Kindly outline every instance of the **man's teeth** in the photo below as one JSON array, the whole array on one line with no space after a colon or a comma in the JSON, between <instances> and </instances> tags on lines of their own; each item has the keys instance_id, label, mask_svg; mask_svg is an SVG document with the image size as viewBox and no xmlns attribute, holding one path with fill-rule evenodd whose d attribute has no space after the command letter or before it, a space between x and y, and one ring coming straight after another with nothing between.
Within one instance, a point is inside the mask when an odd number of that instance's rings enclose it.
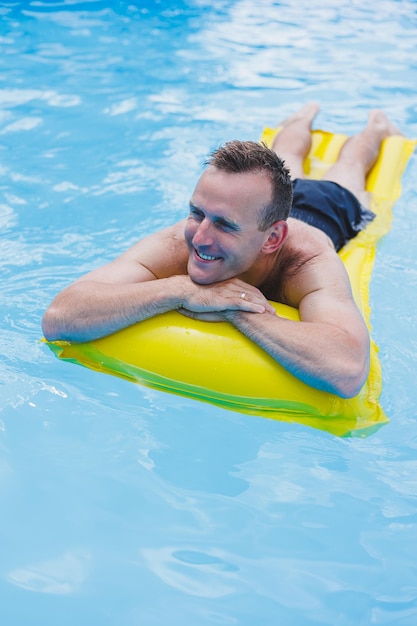
<instances>
[{"instance_id":1,"label":"man's teeth","mask_svg":"<svg viewBox=\"0 0 417 626\"><path fill-rule=\"evenodd\" d=\"M202 253L197 252L197 254L202 260L206 260L210 261L212 260L216 260L218 257L213 256Z\"/></svg>"}]
</instances>

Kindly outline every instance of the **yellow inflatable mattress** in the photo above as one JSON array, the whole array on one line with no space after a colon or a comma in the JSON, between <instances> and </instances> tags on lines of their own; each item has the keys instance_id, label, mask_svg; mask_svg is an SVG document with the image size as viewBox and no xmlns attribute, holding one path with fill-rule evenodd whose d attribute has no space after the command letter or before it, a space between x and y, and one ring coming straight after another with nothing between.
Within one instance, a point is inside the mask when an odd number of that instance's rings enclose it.
<instances>
[{"instance_id":1,"label":"yellow inflatable mattress","mask_svg":"<svg viewBox=\"0 0 417 626\"><path fill-rule=\"evenodd\" d=\"M382 387L381 370L376 346L372 341L370 374L360 393L354 399L344 399L310 387L291 375L268 355L228 323L213 323L190 320L176 312L170 312L137 324L102 339L82 344L56 342L48 344L59 358L80 364L94 370L111 374L164 391L180 394L244 413L288 421L296 421L341 436L366 436L388 421L378 402ZM367 180L367 188L372 194L372 208L378 217L339 252L349 274L355 298L369 326L370 322L369 297L369 286L377 242L389 230L392 216L391 209L401 192L401 177L417 142L396 135L384 141L377 161ZM306 177L321 179L327 168L334 163L347 136L318 130L313 132L312 148L305 164ZM273 303L280 316L298 319L298 312L285 305ZM265 129L262 138L267 144L271 143L278 129Z\"/></svg>"}]
</instances>

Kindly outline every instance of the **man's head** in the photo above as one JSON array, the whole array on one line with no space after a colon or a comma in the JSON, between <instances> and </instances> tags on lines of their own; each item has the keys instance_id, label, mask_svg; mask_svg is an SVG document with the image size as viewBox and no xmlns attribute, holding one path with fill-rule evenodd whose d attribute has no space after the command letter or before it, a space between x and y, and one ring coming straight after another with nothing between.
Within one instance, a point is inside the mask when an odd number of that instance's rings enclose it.
<instances>
[{"instance_id":1,"label":"man's head","mask_svg":"<svg viewBox=\"0 0 417 626\"><path fill-rule=\"evenodd\" d=\"M188 274L197 283L208 284L239 277L255 284L261 275L265 275L265 266L273 263L274 255L282 245L287 235L287 219L292 199L292 187L289 173L275 153L263 146L254 142L233 141L215 151L210 157L190 200L190 213L185 226L184 234L190 253L188 264Z\"/></svg>"},{"instance_id":2,"label":"man's head","mask_svg":"<svg viewBox=\"0 0 417 626\"><path fill-rule=\"evenodd\" d=\"M242 141L234 140L227 143L212 152L205 165L211 165L222 171L229 173L246 173L250 172L264 174L269 178L271 186L271 197L269 202L258 211L258 229L264 231L274 223L288 218L292 203L292 187L290 173L276 153L262 144L252 141Z\"/></svg>"}]
</instances>

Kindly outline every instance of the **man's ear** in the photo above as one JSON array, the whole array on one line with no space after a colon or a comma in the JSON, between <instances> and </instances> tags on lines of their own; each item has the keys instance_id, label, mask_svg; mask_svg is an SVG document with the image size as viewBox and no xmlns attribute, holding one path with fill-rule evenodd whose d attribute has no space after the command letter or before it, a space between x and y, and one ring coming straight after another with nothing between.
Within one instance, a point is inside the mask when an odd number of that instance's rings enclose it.
<instances>
[{"instance_id":1,"label":"man's ear","mask_svg":"<svg viewBox=\"0 0 417 626\"><path fill-rule=\"evenodd\" d=\"M287 236L288 232L288 225L286 221L281 220L274 223L268 230L269 234L261 250L266 254L270 254L275 252L284 242Z\"/></svg>"}]
</instances>

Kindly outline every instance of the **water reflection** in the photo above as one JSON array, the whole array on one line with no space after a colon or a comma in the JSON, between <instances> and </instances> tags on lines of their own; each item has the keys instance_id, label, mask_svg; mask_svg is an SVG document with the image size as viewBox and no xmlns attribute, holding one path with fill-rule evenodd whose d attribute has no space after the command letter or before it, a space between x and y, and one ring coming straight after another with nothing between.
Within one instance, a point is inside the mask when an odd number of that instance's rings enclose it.
<instances>
[{"instance_id":1,"label":"water reflection","mask_svg":"<svg viewBox=\"0 0 417 626\"><path fill-rule=\"evenodd\" d=\"M45 594L66 595L80 591L89 575L91 567L91 555L87 552L80 550L74 550L63 554L53 559L42 561L12 570L8 573L7 578L10 583L27 590Z\"/></svg>"}]
</instances>

